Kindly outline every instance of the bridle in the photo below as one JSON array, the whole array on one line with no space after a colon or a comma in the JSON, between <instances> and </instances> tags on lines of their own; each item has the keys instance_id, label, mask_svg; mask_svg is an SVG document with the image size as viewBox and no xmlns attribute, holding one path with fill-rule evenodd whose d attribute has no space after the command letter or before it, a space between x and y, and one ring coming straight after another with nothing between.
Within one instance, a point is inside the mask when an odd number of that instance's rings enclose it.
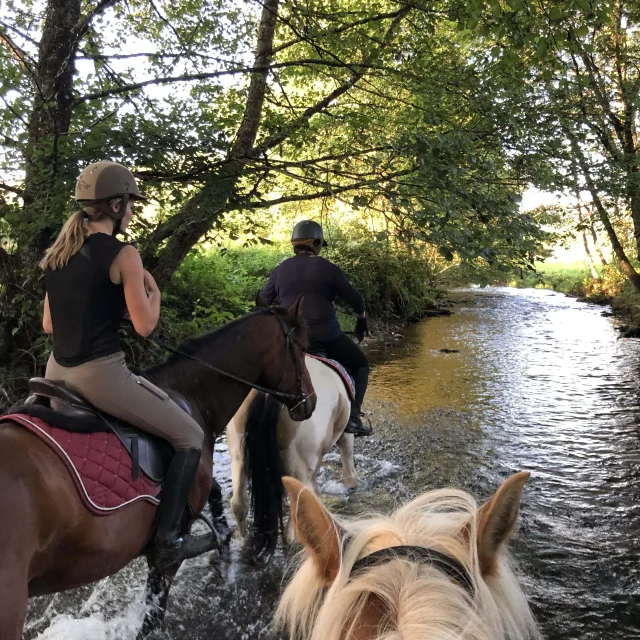
<instances>
[{"instance_id":1,"label":"bridle","mask_svg":"<svg viewBox=\"0 0 640 640\"><path fill-rule=\"evenodd\" d=\"M285 335L285 355L287 355L290 351L294 365L296 374L296 388L300 392L297 394L284 394L281 392L266 392L276 396L291 398L295 400L299 400L297 404L293 407L288 409L291 411L295 409L315 394L315 390L310 395L305 395L303 391L303 371L300 363L295 353L295 347L293 343L292 337L295 330L295 326L289 327L284 320L281 314L274 309L270 309L269 312L275 315L279 320ZM284 375L284 367L280 379L280 383Z\"/></svg>"},{"instance_id":2,"label":"bridle","mask_svg":"<svg viewBox=\"0 0 640 640\"><path fill-rule=\"evenodd\" d=\"M296 372L296 393L290 393L268 388L244 379L239 376L223 370L201 359L179 350L152 336L146 338L152 342L167 351L196 362L202 366L228 378L242 383L258 391L271 395L279 400L294 400L298 403L288 409L292 411L314 395L315 391L308 395L303 392L303 371L300 363L296 357L292 337L295 327L288 327L278 309L267 309L268 313L278 318L285 335L285 362L289 352L291 354ZM284 365L280 380L284 377Z\"/></svg>"},{"instance_id":3,"label":"bridle","mask_svg":"<svg viewBox=\"0 0 640 640\"><path fill-rule=\"evenodd\" d=\"M428 564L442 572L461 586L472 599L475 594L474 583L469 572L463 564L457 560L438 551L424 547L409 545L400 545L379 550L363 557L356 561L351 570L351 577L354 573L397 559L405 559L415 563Z\"/></svg>"}]
</instances>

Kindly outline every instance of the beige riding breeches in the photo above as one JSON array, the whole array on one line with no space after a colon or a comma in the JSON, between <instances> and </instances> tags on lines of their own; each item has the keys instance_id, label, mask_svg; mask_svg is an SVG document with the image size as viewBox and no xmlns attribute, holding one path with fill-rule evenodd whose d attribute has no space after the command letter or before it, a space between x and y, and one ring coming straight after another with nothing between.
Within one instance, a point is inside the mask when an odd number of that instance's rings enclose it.
<instances>
[{"instance_id":1,"label":"beige riding breeches","mask_svg":"<svg viewBox=\"0 0 640 640\"><path fill-rule=\"evenodd\" d=\"M147 380L134 374L127 368L123 352L97 359L74 367L64 367L58 364L52 354L47 362L46 379L63 381L76 390L98 409L123 420L144 431L166 440L176 449L201 448L204 440L204 432L197 422L177 405L164 391Z\"/></svg>"}]
</instances>

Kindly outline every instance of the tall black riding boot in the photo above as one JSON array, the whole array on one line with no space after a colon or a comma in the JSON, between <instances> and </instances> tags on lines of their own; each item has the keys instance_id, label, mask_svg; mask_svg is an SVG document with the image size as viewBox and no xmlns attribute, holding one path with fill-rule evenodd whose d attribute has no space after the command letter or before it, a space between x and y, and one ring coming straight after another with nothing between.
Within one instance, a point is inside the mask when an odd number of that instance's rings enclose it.
<instances>
[{"instance_id":1,"label":"tall black riding boot","mask_svg":"<svg viewBox=\"0 0 640 640\"><path fill-rule=\"evenodd\" d=\"M201 450L196 448L176 451L170 464L165 480L161 502L155 543L157 559L161 562L170 562L178 559L185 540L181 535L181 527L182 519L197 472L201 454Z\"/></svg>"},{"instance_id":2,"label":"tall black riding boot","mask_svg":"<svg viewBox=\"0 0 640 640\"><path fill-rule=\"evenodd\" d=\"M350 419L345 430L346 433L351 433L357 436L367 436L373 434L372 430L363 424L361 418L361 407L367 389L369 372L368 368L364 367L357 371L354 377L355 393L355 399L352 403Z\"/></svg>"}]
</instances>

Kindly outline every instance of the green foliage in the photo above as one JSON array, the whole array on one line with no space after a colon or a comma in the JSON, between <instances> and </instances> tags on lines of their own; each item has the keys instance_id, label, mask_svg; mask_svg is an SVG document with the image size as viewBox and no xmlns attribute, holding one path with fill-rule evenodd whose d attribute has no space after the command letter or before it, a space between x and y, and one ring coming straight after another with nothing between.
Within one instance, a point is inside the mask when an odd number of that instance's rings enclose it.
<instances>
[{"instance_id":1,"label":"green foliage","mask_svg":"<svg viewBox=\"0 0 640 640\"><path fill-rule=\"evenodd\" d=\"M191 253L181 265L164 297L161 330L164 334L178 340L194 336L213 329L249 311L254 305L256 292L262 289L270 273L285 256L281 251L256 246L256 248L225 250L197 250Z\"/></svg>"},{"instance_id":2,"label":"green foliage","mask_svg":"<svg viewBox=\"0 0 640 640\"><path fill-rule=\"evenodd\" d=\"M400 249L390 250L381 243L369 242L357 243L351 242L337 242L330 255L331 259L343 269L352 283L362 294L366 300L370 315L375 319L386 322L396 319L405 320L418 318L427 304L433 303L435 298L436 278L431 264L424 257L409 251Z\"/></svg>"},{"instance_id":3,"label":"green foliage","mask_svg":"<svg viewBox=\"0 0 640 640\"><path fill-rule=\"evenodd\" d=\"M630 326L634 328L640 328L640 295L629 282L625 280L620 286L616 296L612 301L612 308L618 313L625 317Z\"/></svg>"},{"instance_id":4,"label":"green foliage","mask_svg":"<svg viewBox=\"0 0 640 640\"><path fill-rule=\"evenodd\" d=\"M263 288L272 270L282 261L291 255L290 249L286 252L277 248L263 246L241 249L220 250L216 249L193 251L181 265L164 297L160 333L174 343L215 328L253 309L256 292ZM434 268L424 256L409 252L389 249L382 243L356 243L336 239L326 257L339 265L366 299L368 310L373 322L385 323L417 318L427 305L432 304L436 297ZM339 304L337 310L344 330L352 331L355 320L353 311ZM149 354L142 354L143 362Z\"/></svg>"},{"instance_id":5,"label":"green foliage","mask_svg":"<svg viewBox=\"0 0 640 640\"><path fill-rule=\"evenodd\" d=\"M562 266L542 263L536 266L536 273L532 273L522 278L514 278L509 281L509 285L519 288L526 288L531 287L551 289L569 295L580 297L585 297L587 284L591 279L588 269L583 263Z\"/></svg>"}]
</instances>

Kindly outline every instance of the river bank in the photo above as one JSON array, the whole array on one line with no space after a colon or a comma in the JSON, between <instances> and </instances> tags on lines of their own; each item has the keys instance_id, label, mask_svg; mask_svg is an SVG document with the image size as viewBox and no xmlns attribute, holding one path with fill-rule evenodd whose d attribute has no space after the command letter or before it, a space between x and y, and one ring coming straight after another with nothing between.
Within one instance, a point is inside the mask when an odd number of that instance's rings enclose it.
<instances>
[{"instance_id":1,"label":"river bank","mask_svg":"<svg viewBox=\"0 0 640 640\"><path fill-rule=\"evenodd\" d=\"M610 313L619 319L618 328L624 338L640 338L640 295L615 265L610 264L600 268L598 279L594 279L584 263L557 265L544 263L537 266L537 273L523 278L513 279L505 284L517 288L533 287L555 291L584 302L602 306L610 305Z\"/></svg>"}]
</instances>

